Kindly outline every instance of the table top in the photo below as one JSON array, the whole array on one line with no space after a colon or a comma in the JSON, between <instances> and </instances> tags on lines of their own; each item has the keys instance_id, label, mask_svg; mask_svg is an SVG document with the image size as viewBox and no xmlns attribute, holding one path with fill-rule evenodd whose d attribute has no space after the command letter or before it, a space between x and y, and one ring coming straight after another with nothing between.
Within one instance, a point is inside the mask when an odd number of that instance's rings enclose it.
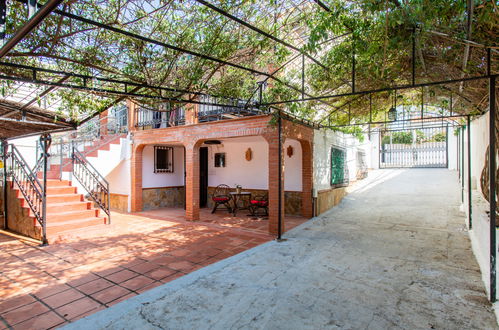
<instances>
[{"instance_id":1,"label":"table top","mask_svg":"<svg viewBox=\"0 0 499 330\"><path fill-rule=\"evenodd\" d=\"M239 193L235 192L230 192L231 195L249 195L252 193L250 192L245 192L243 191Z\"/></svg>"}]
</instances>

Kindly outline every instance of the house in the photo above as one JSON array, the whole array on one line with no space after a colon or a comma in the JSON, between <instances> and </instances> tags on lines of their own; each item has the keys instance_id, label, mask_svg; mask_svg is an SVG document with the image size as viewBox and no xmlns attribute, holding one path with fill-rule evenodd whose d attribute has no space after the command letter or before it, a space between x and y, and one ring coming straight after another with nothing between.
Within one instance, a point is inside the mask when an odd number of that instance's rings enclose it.
<instances>
[{"instance_id":1,"label":"house","mask_svg":"<svg viewBox=\"0 0 499 330\"><path fill-rule=\"evenodd\" d=\"M108 222L109 209L121 212L135 212L160 208L185 208L186 220L200 220L199 209L213 206L211 196L218 185L226 184L235 190L236 185L256 196L268 196L268 230L270 234L278 235L279 213L310 218L327 210L340 202L349 182L365 177L370 163L370 140L360 142L357 138L338 132L320 130L289 115L282 115L282 181L279 190L279 127L274 113L267 113L255 108L249 109L233 102L225 107L205 104L187 104L177 108L161 104L154 108L130 100L103 113L97 118L80 126L78 130L54 135L50 151L51 156L47 176L50 185L57 185L61 189L49 188L47 224L48 235ZM39 239L42 232L30 212L24 212L26 225L18 226L12 223L20 220L8 219L8 228ZM77 155L92 165L85 167L71 161L71 144L77 151ZM28 208L21 194L17 191L18 207ZM66 209L55 215L50 201ZM97 183L82 182L98 176ZM36 167L36 157L32 157L30 167ZM287 222L283 220L281 230L285 231ZM36 137L31 137L31 143L34 149ZM41 166L35 169L41 179ZM25 148L25 154L37 155ZM49 196L52 190L56 196ZM23 140L22 145L30 144ZM282 204L279 212L279 199Z\"/></svg>"}]
</instances>

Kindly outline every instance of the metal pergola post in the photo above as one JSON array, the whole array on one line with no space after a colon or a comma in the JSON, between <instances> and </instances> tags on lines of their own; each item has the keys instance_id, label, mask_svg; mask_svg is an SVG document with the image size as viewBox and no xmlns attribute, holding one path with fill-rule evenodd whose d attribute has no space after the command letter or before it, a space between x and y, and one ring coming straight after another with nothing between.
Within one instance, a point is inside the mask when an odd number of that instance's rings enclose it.
<instances>
[{"instance_id":1,"label":"metal pergola post","mask_svg":"<svg viewBox=\"0 0 499 330\"><path fill-rule=\"evenodd\" d=\"M48 153L51 141L51 134L42 134L40 138L40 142L42 143L43 151L42 149L43 155L43 171L42 204L42 246L48 245L47 235L46 230L47 223L46 219L47 215L46 201L47 197L47 181L48 159L49 155Z\"/></svg>"},{"instance_id":2,"label":"metal pergola post","mask_svg":"<svg viewBox=\"0 0 499 330\"><path fill-rule=\"evenodd\" d=\"M489 198L490 208L489 212L490 220L490 302L496 302L496 253L496 211L497 207L496 198L496 138L496 129L495 125L496 111L496 85L495 76L491 76L489 79Z\"/></svg>"},{"instance_id":3,"label":"metal pergola post","mask_svg":"<svg viewBox=\"0 0 499 330\"><path fill-rule=\"evenodd\" d=\"M462 152L461 159L461 200L464 205L464 176L465 178L464 169L464 157L465 153L464 146L465 148L464 139L464 132L465 126L462 126L461 139L461 148Z\"/></svg>"},{"instance_id":4,"label":"metal pergola post","mask_svg":"<svg viewBox=\"0 0 499 330\"><path fill-rule=\"evenodd\" d=\"M4 229L8 229L8 223L7 219L8 211L8 204L7 200L8 188L8 182L7 177L8 173L7 169L8 149L8 144L7 140L2 140L2 150L3 172L3 209L4 225Z\"/></svg>"},{"instance_id":5,"label":"metal pergola post","mask_svg":"<svg viewBox=\"0 0 499 330\"><path fill-rule=\"evenodd\" d=\"M468 192L468 221L470 231L472 228L472 196L471 175L471 122L469 114L467 117L467 136L468 142L467 147L468 159L468 178L467 182Z\"/></svg>"},{"instance_id":6,"label":"metal pergola post","mask_svg":"<svg viewBox=\"0 0 499 330\"><path fill-rule=\"evenodd\" d=\"M282 120L281 113L282 112L278 111L278 149L279 147L278 156L278 195L278 227L277 240L281 240L282 236Z\"/></svg>"}]
</instances>

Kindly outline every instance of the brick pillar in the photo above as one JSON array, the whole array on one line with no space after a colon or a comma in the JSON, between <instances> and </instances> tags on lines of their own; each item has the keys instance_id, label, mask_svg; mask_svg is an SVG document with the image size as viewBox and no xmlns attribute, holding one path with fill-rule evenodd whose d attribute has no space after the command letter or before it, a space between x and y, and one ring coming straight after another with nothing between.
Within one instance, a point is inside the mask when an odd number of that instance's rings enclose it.
<instances>
[{"instance_id":1,"label":"brick pillar","mask_svg":"<svg viewBox=\"0 0 499 330\"><path fill-rule=\"evenodd\" d=\"M301 147L302 151L302 216L309 218L311 218L313 214L312 199L313 177L313 147L311 142L300 140Z\"/></svg>"},{"instance_id":2,"label":"brick pillar","mask_svg":"<svg viewBox=\"0 0 499 330\"><path fill-rule=\"evenodd\" d=\"M199 104L186 104L185 109L185 119L186 125L195 124L199 123L198 122L198 118Z\"/></svg>"},{"instance_id":3,"label":"brick pillar","mask_svg":"<svg viewBox=\"0 0 499 330\"><path fill-rule=\"evenodd\" d=\"M143 153L144 145L140 145L135 147L135 146L132 147L131 168L131 212L137 212L142 211L143 204L142 197L142 179Z\"/></svg>"},{"instance_id":4,"label":"brick pillar","mask_svg":"<svg viewBox=\"0 0 499 330\"><path fill-rule=\"evenodd\" d=\"M100 130L100 135L107 135L108 131L107 129L108 117L107 119L108 114L108 110L105 111L99 114Z\"/></svg>"},{"instance_id":5,"label":"brick pillar","mask_svg":"<svg viewBox=\"0 0 499 330\"><path fill-rule=\"evenodd\" d=\"M265 137L269 145L269 162L268 166L269 176L268 190L269 206L269 233L276 236L278 232L278 216L279 194L278 183L279 180L278 171L279 154L281 157L281 163L282 167L281 178L281 198L282 230L283 234L285 231L285 209L284 204L285 200L284 193L284 152L279 153L278 132L276 128L272 135ZM282 140L282 148L284 145L284 137Z\"/></svg>"},{"instance_id":6,"label":"brick pillar","mask_svg":"<svg viewBox=\"0 0 499 330\"><path fill-rule=\"evenodd\" d=\"M131 100L129 99L126 100L128 112L128 132L132 132L136 130L136 126L135 126L137 121L136 114L137 104Z\"/></svg>"},{"instance_id":7,"label":"brick pillar","mask_svg":"<svg viewBox=\"0 0 499 330\"><path fill-rule=\"evenodd\" d=\"M185 164L186 176L185 180L186 202L186 219L192 221L199 220L199 197L200 193L199 189L199 170L199 143L195 143L193 144L187 144L185 147Z\"/></svg>"}]
</instances>

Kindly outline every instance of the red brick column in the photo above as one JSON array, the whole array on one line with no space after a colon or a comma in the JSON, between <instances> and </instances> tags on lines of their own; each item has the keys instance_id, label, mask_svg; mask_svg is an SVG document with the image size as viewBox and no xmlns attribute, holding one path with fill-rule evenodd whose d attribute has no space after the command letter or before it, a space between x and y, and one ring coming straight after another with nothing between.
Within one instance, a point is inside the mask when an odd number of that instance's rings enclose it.
<instances>
[{"instance_id":1,"label":"red brick column","mask_svg":"<svg viewBox=\"0 0 499 330\"><path fill-rule=\"evenodd\" d=\"M192 221L199 220L199 197L200 193L199 189L199 170L199 147L200 143L190 143L185 145L185 164L186 176L185 180L186 200L186 219Z\"/></svg>"},{"instance_id":2,"label":"red brick column","mask_svg":"<svg viewBox=\"0 0 499 330\"><path fill-rule=\"evenodd\" d=\"M141 145L132 147L131 168L131 212L137 212L142 211L143 204L142 199L142 182L143 150L146 145Z\"/></svg>"},{"instance_id":3,"label":"red brick column","mask_svg":"<svg viewBox=\"0 0 499 330\"><path fill-rule=\"evenodd\" d=\"M107 135L108 131L107 130L108 117L107 119L108 114L108 110L105 111L99 114L100 130L100 135Z\"/></svg>"},{"instance_id":4,"label":"red brick column","mask_svg":"<svg viewBox=\"0 0 499 330\"><path fill-rule=\"evenodd\" d=\"M136 126L135 126L137 118L136 117L136 113L135 111L138 105L131 100L129 99L126 100L128 112L128 131L131 132L136 130Z\"/></svg>"},{"instance_id":5,"label":"red brick column","mask_svg":"<svg viewBox=\"0 0 499 330\"><path fill-rule=\"evenodd\" d=\"M278 164L279 160L279 156L281 156L281 166L282 170L281 175L281 208L282 222L281 233L285 233L285 209L284 205L285 201L284 192L284 153L282 149L280 154L279 149L278 134L277 129L272 133L265 137L269 145L269 162L268 166L269 176L268 190L269 206L269 233L275 235L278 233L278 217L279 195L279 169ZM284 137L282 140L282 147L284 144Z\"/></svg>"},{"instance_id":6,"label":"red brick column","mask_svg":"<svg viewBox=\"0 0 499 330\"><path fill-rule=\"evenodd\" d=\"M302 216L309 218L311 218L313 214L312 201L313 175L313 147L311 142L300 140L301 147L302 151Z\"/></svg>"},{"instance_id":7,"label":"red brick column","mask_svg":"<svg viewBox=\"0 0 499 330\"><path fill-rule=\"evenodd\" d=\"M199 104L186 104L185 109L185 121L187 125L193 124L197 124L198 122L198 118Z\"/></svg>"}]
</instances>

